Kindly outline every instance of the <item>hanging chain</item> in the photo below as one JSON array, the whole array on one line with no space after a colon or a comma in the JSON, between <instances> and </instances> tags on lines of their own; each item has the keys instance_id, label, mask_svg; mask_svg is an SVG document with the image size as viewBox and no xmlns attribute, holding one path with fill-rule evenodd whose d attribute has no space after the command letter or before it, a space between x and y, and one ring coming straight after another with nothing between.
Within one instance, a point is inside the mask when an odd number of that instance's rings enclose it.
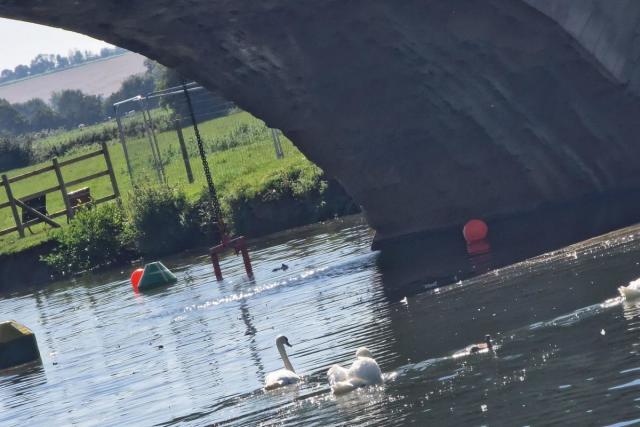
<instances>
[{"instance_id":1,"label":"hanging chain","mask_svg":"<svg viewBox=\"0 0 640 427\"><path fill-rule=\"evenodd\" d=\"M191 100L185 81L183 81L182 86L193 125L199 152L203 167L207 183L212 207L218 228L220 232L222 241L226 238L226 232L219 200L217 194L213 181L210 170L202 140L197 124Z\"/></svg>"}]
</instances>

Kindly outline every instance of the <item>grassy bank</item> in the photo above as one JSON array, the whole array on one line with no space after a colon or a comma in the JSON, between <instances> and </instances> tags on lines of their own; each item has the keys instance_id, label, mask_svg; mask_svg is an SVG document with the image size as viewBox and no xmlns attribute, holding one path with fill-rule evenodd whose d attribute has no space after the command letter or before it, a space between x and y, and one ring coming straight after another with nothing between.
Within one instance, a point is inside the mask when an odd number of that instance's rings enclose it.
<instances>
[{"instance_id":1,"label":"grassy bank","mask_svg":"<svg viewBox=\"0 0 640 427\"><path fill-rule=\"evenodd\" d=\"M331 216L355 211L349 199L336 185L330 186L322 176L322 171L310 162L285 138L281 138L285 157L276 159L270 132L263 122L243 111L202 123L200 128L212 173L227 219L238 232L254 235L258 235L307 222L325 219ZM200 199L205 183L204 173L198 156L192 127L183 129L195 178L195 183L188 183L175 131L159 132L158 140L169 186L180 189L190 203L195 203ZM136 182L156 182L155 171L150 168L150 153L147 139L141 137L127 140ZM51 230L43 224L31 228L35 234L20 240L16 233L0 239L0 254L16 253L51 239ZM111 141L109 147L124 205L128 206L135 190L128 173L122 148L116 141ZM57 185L55 174L51 172L15 184L12 188L17 198ZM106 169L103 158L96 157L62 170L66 182ZM109 179L105 177L80 185L90 187L94 199L109 195L111 191ZM54 193L47 196L47 208L51 212L63 209L62 196ZM0 230L14 225L9 208L0 211ZM9 177L25 173L43 166L47 162L8 172ZM73 157L99 147L90 145L78 148L61 159ZM0 194L0 203L7 201L3 190ZM56 140L47 140L43 144L55 144ZM57 135L58 140L66 135Z\"/></svg>"}]
</instances>

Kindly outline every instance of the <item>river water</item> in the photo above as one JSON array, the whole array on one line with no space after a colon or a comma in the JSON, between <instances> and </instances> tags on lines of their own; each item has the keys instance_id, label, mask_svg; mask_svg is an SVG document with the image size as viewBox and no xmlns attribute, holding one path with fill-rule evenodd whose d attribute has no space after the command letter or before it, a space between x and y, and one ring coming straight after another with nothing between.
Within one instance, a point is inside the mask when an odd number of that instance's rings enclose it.
<instances>
[{"instance_id":1,"label":"river water","mask_svg":"<svg viewBox=\"0 0 640 427\"><path fill-rule=\"evenodd\" d=\"M0 318L15 318L36 332L43 364L0 375L0 426L68 425L358 425L525 425L529 424L628 425L640 422L640 306L617 299L616 288L640 276L640 237L636 229L628 229L497 270L485 265L488 257L467 259L470 268L491 270L475 278L421 279L414 272L428 269L422 256L411 266L394 270L380 253L369 250L373 234L358 217L288 232L255 242L251 245L256 280L245 279L240 258L231 255L223 259L224 282L216 283L210 263L199 253L164 260L180 279L176 285L148 294L134 295L122 269L82 277L38 289L0 295ZM337 397L331 394L324 373L333 363L349 364L357 347L367 345L388 377L385 384ZM303 384L269 392L261 390L266 374L283 366L272 341L282 332L294 346L288 352L296 370L304 376ZM488 354L458 357L454 354L487 335L493 335L497 351ZM399 286L397 279L411 276L411 287ZM271 271L284 262L290 267L287 271Z\"/></svg>"}]
</instances>

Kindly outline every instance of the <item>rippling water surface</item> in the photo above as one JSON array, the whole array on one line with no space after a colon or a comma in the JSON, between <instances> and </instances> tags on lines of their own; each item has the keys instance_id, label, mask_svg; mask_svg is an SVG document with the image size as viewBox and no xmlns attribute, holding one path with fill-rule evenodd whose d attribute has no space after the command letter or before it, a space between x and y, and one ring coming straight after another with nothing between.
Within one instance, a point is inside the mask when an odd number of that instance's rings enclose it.
<instances>
[{"instance_id":1,"label":"rippling water surface","mask_svg":"<svg viewBox=\"0 0 640 427\"><path fill-rule=\"evenodd\" d=\"M245 279L240 258L230 256L222 261L226 280L218 284L205 256L187 256L165 260L180 279L177 285L148 294L133 295L126 273L119 270L83 277L33 291L0 295L0 318L13 318L27 325L36 333L42 356L42 365L0 375L0 425L16 426L35 425L356 425L459 424L513 425L567 423L587 425L627 425L640 422L640 306L617 299L616 287L640 276L640 243L631 231L619 232L467 280L414 283L406 297L396 278L427 269L422 256L410 272L392 270L370 246L372 234L360 219L351 219L290 232L256 242L252 247L256 280ZM330 364L349 364L357 347L364 345L370 348L389 378L384 386L362 389L342 397L332 396L324 375ZM266 375L282 365L272 341L283 332L294 346L289 353L296 370L304 376L304 384L269 392L261 390ZM483 338L488 332L497 341L496 353L455 358L452 354ZM285 272L271 270L284 262L291 268Z\"/></svg>"}]
</instances>

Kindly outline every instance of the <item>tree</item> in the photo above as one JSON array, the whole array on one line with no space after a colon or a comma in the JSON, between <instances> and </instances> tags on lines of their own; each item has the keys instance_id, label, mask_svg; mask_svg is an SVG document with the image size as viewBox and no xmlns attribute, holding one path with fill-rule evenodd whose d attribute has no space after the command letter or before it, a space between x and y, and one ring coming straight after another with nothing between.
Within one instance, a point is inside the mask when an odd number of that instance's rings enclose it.
<instances>
[{"instance_id":1,"label":"tree","mask_svg":"<svg viewBox=\"0 0 640 427\"><path fill-rule=\"evenodd\" d=\"M4 99L0 99L0 135L16 135L25 131L27 127L27 123L25 119L9 102Z\"/></svg>"},{"instance_id":2,"label":"tree","mask_svg":"<svg viewBox=\"0 0 640 427\"><path fill-rule=\"evenodd\" d=\"M102 99L98 96L85 94L79 90L65 90L60 92L56 92L52 95L51 102L57 114L61 117L63 125L67 128L75 127L81 124L92 124L102 120L104 117L102 109Z\"/></svg>"},{"instance_id":3,"label":"tree","mask_svg":"<svg viewBox=\"0 0 640 427\"><path fill-rule=\"evenodd\" d=\"M14 68L14 73L15 79L18 79L23 78L28 76L30 70L28 66L24 65L19 65Z\"/></svg>"},{"instance_id":4,"label":"tree","mask_svg":"<svg viewBox=\"0 0 640 427\"><path fill-rule=\"evenodd\" d=\"M190 92L192 103L196 117L198 122L221 116L226 114L226 109L220 107L228 101L218 95L205 90L195 92ZM158 77L156 81L156 89L161 90L167 89L173 87L178 87L183 83L183 78L176 70L158 65ZM160 98L160 106L171 109L178 115L184 118L189 117L189 112L185 98L182 94Z\"/></svg>"},{"instance_id":5,"label":"tree","mask_svg":"<svg viewBox=\"0 0 640 427\"><path fill-rule=\"evenodd\" d=\"M37 97L26 102L13 104L13 106L28 122L28 131L38 131L46 129L52 129L60 127L62 125L60 117L55 113L51 107L42 100Z\"/></svg>"},{"instance_id":6,"label":"tree","mask_svg":"<svg viewBox=\"0 0 640 427\"><path fill-rule=\"evenodd\" d=\"M105 99L104 106L104 112L106 116L111 116L113 112L113 104L116 102L131 98L140 95L146 95L154 90L155 84L153 77L147 74L137 74L129 77L125 80L123 82L120 89ZM157 107L157 102L149 105L150 108Z\"/></svg>"},{"instance_id":7,"label":"tree","mask_svg":"<svg viewBox=\"0 0 640 427\"><path fill-rule=\"evenodd\" d=\"M39 54L31 61L30 68L30 74L33 75L41 74L51 70L55 68L55 62L51 61L48 55L43 54Z\"/></svg>"},{"instance_id":8,"label":"tree","mask_svg":"<svg viewBox=\"0 0 640 427\"><path fill-rule=\"evenodd\" d=\"M49 108L45 102L38 98L35 98L30 100L23 103L15 103L11 105L29 121L33 115L39 110L43 108Z\"/></svg>"},{"instance_id":9,"label":"tree","mask_svg":"<svg viewBox=\"0 0 640 427\"><path fill-rule=\"evenodd\" d=\"M62 121L60 117L52 109L48 107L36 111L32 117L29 121L30 130L35 131L54 129L58 128L62 125Z\"/></svg>"},{"instance_id":10,"label":"tree","mask_svg":"<svg viewBox=\"0 0 640 427\"><path fill-rule=\"evenodd\" d=\"M13 70L7 69L5 69L0 72L0 81L3 82L9 81L14 79L14 74Z\"/></svg>"},{"instance_id":11,"label":"tree","mask_svg":"<svg viewBox=\"0 0 640 427\"><path fill-rule=\"evenodd\" d=\"M157 85L160 80L166 72L167 68L153 60L146 58L143 63L146 69L146 74L152 76Z\"/></svg>"},{"instance_id":12,"label":"tree","mask_svg":"<svg viewBox=\"0 0 640 427\"><path fill-rule=\"evenodd\" d=\"M69 66L69 60L68 58L61 55L57 55L56 58L56 62L58 70L59 69L65 68Z\"/></svg>"},{"instance_id":13,"label":"tree","mask_svg":"<svg viewBox=\"0 0 640 427\"><path fill-rule=\"evenodd\" d=\"M99 55L100 57L104 58L115 55L116 54L116 50L115 48L111 48L105 47L100 50Z\"/></svg>"},{"instance_id":14,"label":"tree","mask_svg":"<svg viewBox=\"0 0 640 427\"><path fill-rule=\"evenodd\" d=\"M76 65L80 64L85 61L85 58L82 52L78 50L74 50L76 51L71 51L69 54L69 61L71 65Z\"/></svg>"}]
</instances>

